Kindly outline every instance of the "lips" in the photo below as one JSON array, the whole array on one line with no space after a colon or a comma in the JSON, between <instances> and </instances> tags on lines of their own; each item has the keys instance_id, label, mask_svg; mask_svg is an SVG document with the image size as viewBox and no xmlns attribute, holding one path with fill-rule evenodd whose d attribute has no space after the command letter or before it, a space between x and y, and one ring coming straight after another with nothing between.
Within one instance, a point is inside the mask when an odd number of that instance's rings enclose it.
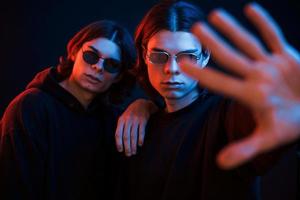
<instances>
[{"instance_id":1,"label":"lips","mask_svg":"<svg viewBox=\"0 0 300 200\"><path fill-rule=\"evenodd\" d=\"M101 83L102 81L96 77L92 75L88 74L85 74L85 76L89 82L93 83L94 84Z\"/></svg>"},{"instance_id":2,"label":"lips","mask_svg":"<svg viewBox=\"0 0 300 200\"><path fill-rule=\"evenodd\" d=\"M168 88L175 89L182 87L183 83L182 82L172 81L166 81L161 83L164 87Z\"/></svg>"},{"instance_id":3,"label":"lips","mask_svg":"<svg viewBox=\"0 0 300 200\"><path fill-rule=\"evenodd\" d=\"M162 84L169 85L179 85L183 84L183 83L175 81L164 81L166 82L162 82Z\"/></svg>"}]
</instances>

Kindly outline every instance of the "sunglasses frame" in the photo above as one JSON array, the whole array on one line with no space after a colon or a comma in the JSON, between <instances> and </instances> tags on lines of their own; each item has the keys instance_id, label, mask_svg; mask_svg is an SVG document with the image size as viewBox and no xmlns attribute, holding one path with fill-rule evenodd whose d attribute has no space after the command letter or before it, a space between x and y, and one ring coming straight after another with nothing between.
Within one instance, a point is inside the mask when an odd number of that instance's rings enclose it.
<instances>
[{"instance_id":1,"label":"sunglasses frame","mask_svg":"<svg viewBox=\"0 0 300 200\"><path fill-rule=\"evenodd\" d=\"M148 58L150 63L157 65L162 65L166 64L169 60L171 58L175 58L176 62L179 63L177 59L179 58L177 57L184 54L187 55L192 55L196 57L196 62L201 59L201 52L200 54L190 53L179 52L178 54L174 55L172 55L167 52L163 51L158 51L160 52L151 52L148 54L147 52L146 57ZM155 54L155 53L159 54L163 54L167 55L168 59L167 58L166 62L162 63L156 63L152 61L151 60L150 56L152 56L149 54Z\"/></svg>"},{"instance_id":2,"label":"sunglasses frame","mask_svg":"<svg viewBox=\"0 0 300 200\"><path fill-rule=\"evenodd\" d=\"M104 58L100 56L95 52L91 50L83 50L83 47L82 50L82 57L85 63L86 63L92 66L93 65L97 64L101 58L103 61L103 67L105 70L106 71L113 74L118 73L121 71L122 67L121 62L113 58ZM95 63L89 63L89 62L85 56L87 54L92 54L97 56L97 62ZM113 60L114 62L118 63L118 67L112 68L111 67L107 65L107 61L109 60Z\"/></svg>"}]
</instances>

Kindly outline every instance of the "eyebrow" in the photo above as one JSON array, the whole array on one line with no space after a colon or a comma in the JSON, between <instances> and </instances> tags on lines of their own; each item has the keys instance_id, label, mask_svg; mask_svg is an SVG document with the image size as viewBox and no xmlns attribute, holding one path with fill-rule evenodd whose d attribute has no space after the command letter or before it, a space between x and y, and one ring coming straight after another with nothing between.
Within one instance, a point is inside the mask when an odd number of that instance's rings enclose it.
<instances>
[{"instance_id":1,"label":"eyebrow","mask_svg":"<svg viewBox=\"0 0 300 200\"><path fill-rule=\"evenodd\" d=\"M96 53L101 55L101 54L96 48L92 46L87 46L94 51Z\"/></svg>"},{"instance_id":2,"label":"eyebrow","mask_svg":"<svg viewBox=\"0 0 300 200\"><path fill-rule=\"evenodd\" d=\"M102 54L99 50L92 46L88 46L91 50L98 54L99 57L102 57ZM122 61L120 59L112 58L109 59L114 59L118 61Z\"/></svg>"},{"instance_id":3,"label":"eyebrow","mask_svg":"<svg viewBox=\"0 0 300 200\"><path fill-rule=\"evenodd\" d=\"M182 51L181 51L176 54L187 53L194 53L200 50L198 49L190 49ZM158 48L152 48L151 51L160 52L164 52L168 53L168 52L162 49Z\"/></svg>"}]
</instances>

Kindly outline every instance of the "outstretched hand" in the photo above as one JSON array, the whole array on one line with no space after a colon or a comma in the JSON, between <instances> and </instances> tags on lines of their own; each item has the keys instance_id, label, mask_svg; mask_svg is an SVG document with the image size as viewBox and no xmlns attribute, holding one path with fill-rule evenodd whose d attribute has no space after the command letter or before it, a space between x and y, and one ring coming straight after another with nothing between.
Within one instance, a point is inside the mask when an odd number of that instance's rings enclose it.
<instances>
[{"instance_id":1,"label":"outstretched hand","mask_svg":"<svg viewBox=\"0 0 300 200\"><path fill-rule=\"evenodd\" d=\"M207 24L199 23L194 26L192 31L196 35L203 45L210 50L215 61L234 75L229 75L210 68L206 68L202 69L198 66L188 63L182 65L181 67L184 72L199 80L200 85L216 92L223 94L239 101L251 108L256 122L256 127L253 133L248 137L228 145L218 155L217 161L220 166L225 169L229 169L240 165L261 153L263 153L285 144L295 141L300 137L300 55L285 39L282 32L277 24L261 6L255 3L251 3L245 7L245 14L258 30L269 51L265 48L257 38L251 34L244 28L228 13L224 10L217 10L212 12L209 16L209 22L228 38L239 50L235 49L221 39Z\"/></svg>"}]
</instances>

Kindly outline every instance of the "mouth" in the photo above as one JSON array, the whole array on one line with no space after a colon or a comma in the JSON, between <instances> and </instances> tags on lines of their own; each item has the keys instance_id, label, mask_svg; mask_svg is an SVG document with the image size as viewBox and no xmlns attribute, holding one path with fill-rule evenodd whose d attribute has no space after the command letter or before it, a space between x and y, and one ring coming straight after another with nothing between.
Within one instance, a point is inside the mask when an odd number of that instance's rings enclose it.
<instances>
[{"instance_id":1,"label":"mouth","mask_svg":"<svg viewBox=\"0 0 300 200\"><path fill-rule=\"evenodd\" d=\"M164 87L174 89L180 88L183 84L182 82L172 81L166 81L161 83Z\"/></svg>"},{"instance_id":2,"label":"mouth","mask_svg":"<svg viewBox=\"0 0 300 200\"><path fill-rule=\"evenodd\" d=\"M175 81L166 81L161 83L164 85L182 85L183 83Z\"/></svg>"},{"instance_id":3,"label":"mouth","mask_svg":"<svg viewBox=\"0 0 300 200\"><path fill-rule=\"evenodd\" d=\"M102 81L98 78L92 75L88 74L84 74L88 81L95 84L97 83L101 83Z\"/></svg>"}]
</instances>

